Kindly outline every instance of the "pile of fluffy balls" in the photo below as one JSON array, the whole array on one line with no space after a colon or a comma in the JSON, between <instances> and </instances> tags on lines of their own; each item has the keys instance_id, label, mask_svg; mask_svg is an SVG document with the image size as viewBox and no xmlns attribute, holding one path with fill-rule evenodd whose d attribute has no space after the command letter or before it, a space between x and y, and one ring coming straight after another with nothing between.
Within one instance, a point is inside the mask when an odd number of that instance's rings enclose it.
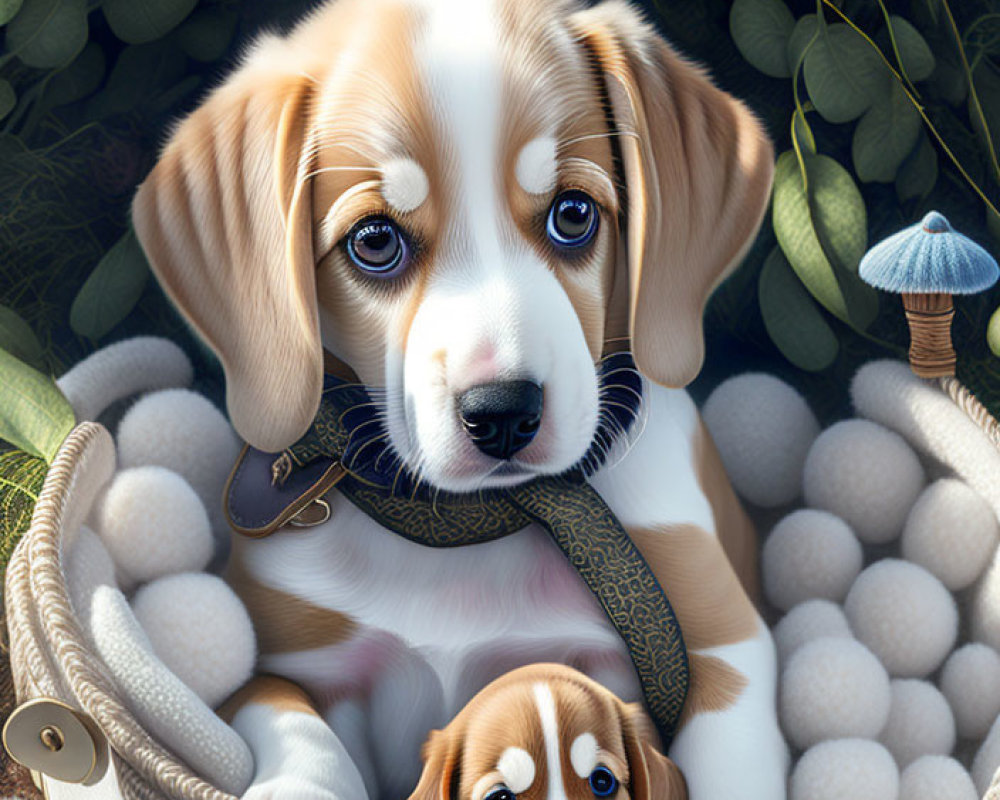
<instances>
[{"instance_id":1,"label":"pile of fluffy balls","mask_svg":"<svg viewBox=\"0 0 1000 800\"><path fill-rule=\"evenodd\" d=\"M967 463L969 453L987 439L937 387L919 380L900 362L873 362L859 371L851 391L858 418L838 422L822 431L803 398L790 385L762 373L743 374L718 385L702 411L734 485L758 519L763 537L760 572L780 661L779 712L782 728L795 758L790 780L790 800L976 800L986 791L1000 762L1000 536L996 503L976 488L1000 460Z\"/></svg>"},{"instance_id":2,"label":"pile of fluffy balls","mask_svg":"<svg viewBox=\"0 0 1000 800\"><path fill-rule=\"evenodd\" d=\"M978 800L1000 765L1000 680L1000 452L938 388L916 378L899 362L873 362L862 369L851 387L858 416L822 430L801 395L771 375L748 373L723 382L709 397L702 411L735 487L754 512L765 536L761 556L763 586L780 662L779 710L781 725L796 760L790 776L790 800ZM65 537L65 562L70 596L84 627L136 716L146 729L217 786L238 796L247 788L254 768L247 745L211 711L251 676L257 650L247 611L229 587L211 572L225 560L228 528L221 516L221 489L241 445L223 414L204 397L190 390L192 365L177 347L161 339L136 339L107 348L76 367L58 381L81 419L94 419L117 400L140 393L116 426L118 469L93 506L86 525Z\"/></svg>"},{"instance_id":3,"label":"pile of fluffy balls","mask_svg":"<svg viewBox=\"0 0 1000 800\"><path fill-rule=\"evenodd\" d=\"M205 397L184 387L192 382L192 366L179 347L163 340L140 337L97 352L58 381L80 418L97 418L108 405L134 392L152 388L127 409L116 428L117 471L95 500L85 526L64 536L64 565L70 597L82 625L139 722L161 742L221 789L240 796L253 778L253 761L246 744L212 710L250 678L256 658L255 634L245 607L227 584L207 568L218 566L225 557L228 535L221 509L222 486L238 455L241 443L224 415Z\"/></svg>"}]
</instances>

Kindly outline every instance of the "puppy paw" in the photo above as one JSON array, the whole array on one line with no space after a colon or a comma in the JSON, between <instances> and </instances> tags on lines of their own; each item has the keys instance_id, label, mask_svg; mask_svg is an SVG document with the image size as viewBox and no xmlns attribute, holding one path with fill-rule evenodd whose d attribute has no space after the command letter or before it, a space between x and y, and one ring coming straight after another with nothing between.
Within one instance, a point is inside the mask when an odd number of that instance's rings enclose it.
<instances>
[{"instance_id":1,"label":"puppy paw","mask_svg":"<svg viewBox=\"0 0 1000 800\"><path fill-rule=\"evenodd\" d=\"M366 796L347 796L342 792L326 787L321 786L311 781L302 778L289 776L279 776L251 786L242 796L242 800L367 800Z\"/></svg>"}]
</instances>

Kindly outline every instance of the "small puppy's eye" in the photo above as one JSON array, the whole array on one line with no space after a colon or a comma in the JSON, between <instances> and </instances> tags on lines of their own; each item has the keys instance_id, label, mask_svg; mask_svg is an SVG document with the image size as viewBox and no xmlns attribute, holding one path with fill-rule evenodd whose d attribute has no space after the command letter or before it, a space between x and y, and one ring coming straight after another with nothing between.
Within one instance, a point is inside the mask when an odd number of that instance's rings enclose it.
<instances>
[{"instance_id":1,"label":"small puppy's eye","mask_svg":"<svg viewBox=\"0 0 1000 800\"><path fill-rule=\"evenodd\" d=\"M516 796L510 789L503 785L499 785L490 790L484 797L483 800L516 800Z\"/></svg>"},{"instance_id":2,"label":"small puppy's eye","mask_svg":"<svg viewBox=\"0 0 1000 800\"><path fill-rule=\"evenodd\" d=\"M405 239L394 222L384 217L372 217L359 221L347 235L346 242L347 253L352 262L361 270L367 274L382 278L394 277L405 269L408 254Z\"/></svg>"},{"instance_id":3,"label":"small puppy's eye","mask_svg":"<svg viewBox=\"0 0 1000 800\"><path fill-rule=\"evenodd\" d=\"M591 790L596 797L608 797L615 793L618 787L618 781L612 772L607 767L597 766L591 773L589 777L589 783Z\"/></svg>"},{"instance_id":4,"label":"small puppy's eye","mask_svg":"<svg viewBox=\"0 0 1000 800\"><path fill-rule=\"evenodd\" d=\"M577 190L570 190L557 195L550 208L547 223L547 233L552 242L560 248L579 248L590 242L597 231L599 216L595 201L585 193Z\"/></svg>"}]
</instances>

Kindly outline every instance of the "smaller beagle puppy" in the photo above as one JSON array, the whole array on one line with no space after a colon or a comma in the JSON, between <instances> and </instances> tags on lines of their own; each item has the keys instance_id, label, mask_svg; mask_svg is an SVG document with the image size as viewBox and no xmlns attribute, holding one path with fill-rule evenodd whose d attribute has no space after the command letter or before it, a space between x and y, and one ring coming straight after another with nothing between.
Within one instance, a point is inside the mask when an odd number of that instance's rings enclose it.
<instances>
[{"instance_id":1,"label":"smaller beagle puppy","mask_svg":"<svg viewBox=\"0 0 1000 800\"><path fill-rule=\"evenodd\" d=\"M656 731L641 705L624 703L610 691L578 671L560 664L544 663L518 668L487 685L443 730L433 731L424 748L424 769L418 785L408 800L581 800L594 797L641 800L688 800L687 788L681 772L671 760L659 752Z\"/></svg>"}]
</instances>

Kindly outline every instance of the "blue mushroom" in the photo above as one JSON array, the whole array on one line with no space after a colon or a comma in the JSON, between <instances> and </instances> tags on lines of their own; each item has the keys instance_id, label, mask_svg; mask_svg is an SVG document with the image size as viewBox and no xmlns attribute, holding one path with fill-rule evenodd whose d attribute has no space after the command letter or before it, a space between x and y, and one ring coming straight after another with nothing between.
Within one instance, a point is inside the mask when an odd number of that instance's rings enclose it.
<instances>
[{"instance_id":1,"label":"blue mushroom","mask_svg":"<svg viewBox=\"0 0 1000 800\"><path fill-rule=\"evenodd\" d=\"M915 373L927 379L954 375L956 358L949 331L954 313L952 295L977 293L989 288L1000 278L1000 270L995 259L982 247L954 229L942 214L932 210L921 221L887 238L872 248L861 261L859 275L864 281L877 288L902 295L911 334L910 361Z\"/></svg>"}]
</instances>

